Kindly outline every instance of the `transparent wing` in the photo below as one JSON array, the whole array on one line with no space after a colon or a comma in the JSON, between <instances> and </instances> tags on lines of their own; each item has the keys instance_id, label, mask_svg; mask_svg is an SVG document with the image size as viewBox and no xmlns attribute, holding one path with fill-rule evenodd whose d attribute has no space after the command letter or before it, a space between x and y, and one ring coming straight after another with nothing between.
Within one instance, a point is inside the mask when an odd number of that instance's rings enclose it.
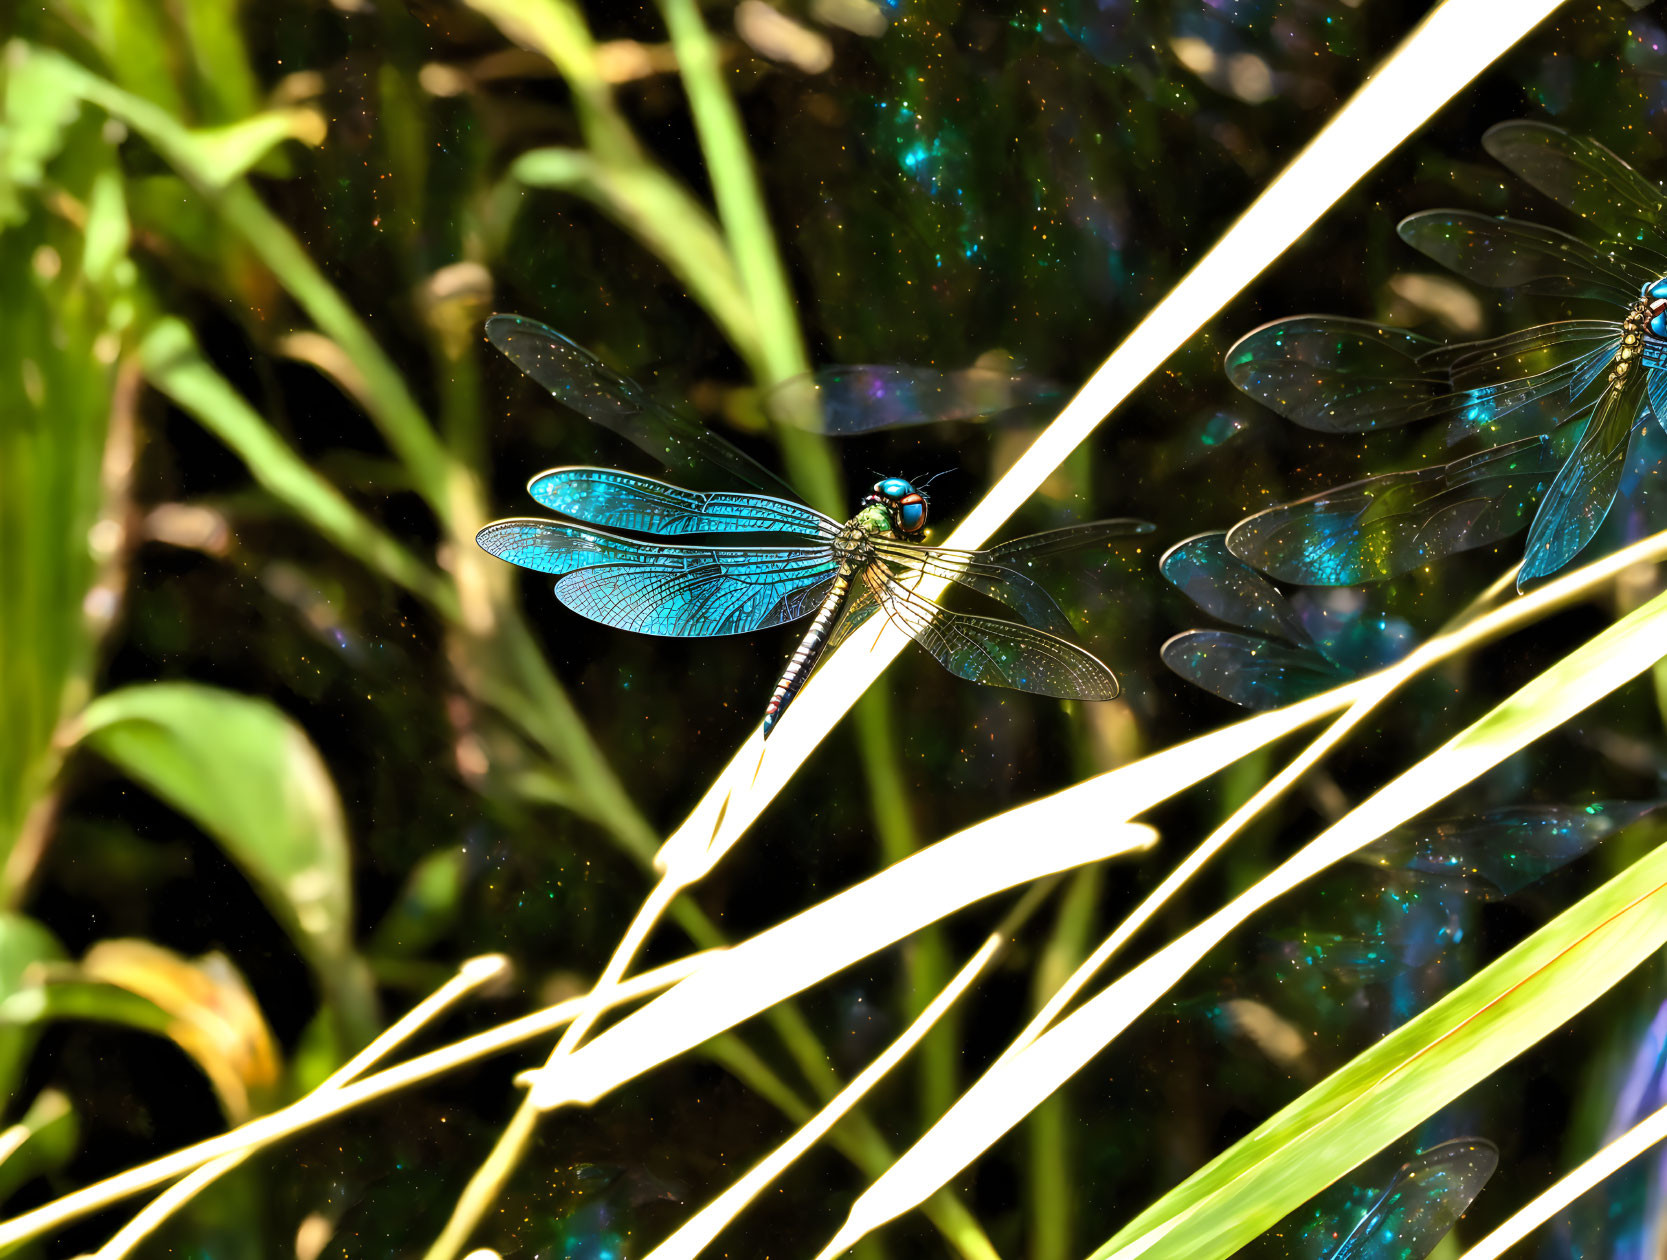
<instances>
[{"instance_id":1,"label":"transparent wing","mask_svg":"<svg viewBox=\"0 0 1667 1260\"><path fill-rule=\"evenodd\" d=\"M702 424L679 415L653 400L640 385L612 371L589 353L559 333L529 318L501 313L486 320L486 335L519 369L548 390L562 403L638 446L666 466L705 475L715 471L771 495L798 498L784 481Z\"/></svg>"},{"instance_id":2,"label":"transparent wing","mask_svg":"<svg viewBox=\"0 0 1667 1260\"><path fill-rule=\"evenodd\" d=\"M1361 432L1400 425L1437 412L1445 381L1441 375L1418 369L1417 356L1441 344L1427 337L1364 321L1325 316L1303 316L1271 322L1245 335L1228 350L1225 362L1227 376L1238 389L1301 426L1323 432Z\"/></svg>"},{"instance_id":3,"label":"transparent wing","mask_svg":"<svg viewBox=\"0 0 1667 1260\"><path fill-rule=\"evenodd\" d=\"M1410 824L1393 831L1356 853L1356 860L1385 869L1406 870L1443 877L1482 901L1503 899L1590 851L1599 843L1659 807L1657 801L1617 801L1506 807L1470 816Z\"/></svg>"},{"instance_id":4,"label":"transparent wing","mask_svg":"<svg viewBox=\"0 0 1667 1260\"><path fill-rule=\"evenodd\" d=\"M1516 120L1495 125L1483 136L1483 145L1491 155L1523 180L1595 226L1619 247L1633 250L1646 265L1653 265L1659 274L1667 268L1667 238L1660 233L1667 205L1663 191L1599 142L1538 121Z\"/></svg>"},{"instance_id":5,"label":"transparent wing","mask_svg":"<svg viewBox=\"0 0 1667 1260\"><path fill-rule=\"evenodd\" d=\"M598 525L660 535L742 532L788 533L829 540L838 532L838 523L803 504L756 494L690 491L659 480L610 469L591 467L564 467L540 473L528 482L528 493L543 506L561 514Z\"/></svg>"},{"instance_id":6,"label":"transparent wing","mask_svg":"<svg viewBox=\"0 0 1667 1260\"><path fill-rule=\"evenodd\" d=\"M855 631L868 622L879 609L879 603L867 585L859 582L853 586L845 602L843 613L830 634L821 659L825 660L838 646L846 641Z\"/></svg>"},{"instance_id":7,"label":"transparent wing","mask_svg":"<svg viewBox=\"0 0 1667 1260\"><path fill-rule=\"evenodd\" d=\"M1031 375L982 368L948 371L902 365L850 365L825 368L784 382L765 395L764 410L777 421L831 435L850 435L891 428L946 421L988 419L1016 420L1040 416L1048 405L1062 398L1064 392L1057 384Z\"/></svg>"},{"instance_id":8,"label":"transparent wing","mask_svg":"<svg viewBox=\"0 0 1667 1260\"><path fill-rule=\"evenodd\" d=\"M1272 634L1298 645L1311 645L1311 640L1295 609L1265 577L1228 551L1225 530L1197 535L1173 546L1160 560L1160 573L1201 609L1227 622L1266 634Z\"/></svg>"},{"instance_id":9,"label":"transparent wing","mask_svg":"<svg viewBox=\"0 0 1667 1260\"><path fill-rule=\"evenodd\" d=\"M1082 523L1025 536L980 552L941 548L877 539L873 546L896 569L948 579L1007 605L1030 625L1062 637L1074 636L1074 629L1051 596L1017 566L1027 566L1044 556L1155 530L1150 523L1129 519L1109 519Z\"/></svg>"},{"instance_id":10,"label":"transparent wing","mask_svg":"<svg viewBox=\"0 0 1667 1260\"><path fill-rule=\"evenodd\" d=\"M1631 436L1640 419L1645 388L1642 372L1635 372L1624 386L1611 386L1599 400L1571 456L1557 474L1536 513L1527 538L1525 557L1517 582L1519 590L1532 581L1556 572L1588 544L1607 515L1621 480Z\"/></svg>"},{"instance_id":11,"label":"transparent wing","mask_svg":"<svg viewBox=\"0 0 1667 1260\"><path fill-rule=\"evenodd\" d=\"M1119 686L1112 672L1092 654L1071 643L1025 625L947 611L913 594L893 579L882 564L872 564L861 572L861 579L887 617L956 676L974 682L1063 699L1110 700L1119 695Z\"/></svg>"},{"instance_id":12,"label":"transparent wing","mask_svg":"<svg viewBox=\"0 0 1667 1260\"><path fill-rule=\"evenodd\" d=\"M814 612L831 585L838 568L828 547L736 548L682 546L644 542L577 525L528 519L496 521L481 530L476 541L487 551L521 567L563 576L554 589L564 605L588 618L616 628L663 636L698 637L747 632L795 620Z\"/></svg>"},{"instance_id":13,"label":"transparent wing","mask_svg":"<svg viewBox=\"0 0 1667 1260\"><path fill-rule=\"evenodd\" d=\"M1224 630L1190 630L1169 639L1159 652L1164 663L1180 677L1225 700L1252 710L1274 709L1316 695L1349 680L1351 675L1326 660L1317 650Z\"/></svg>"},{"instance_id":14,"label":"transparent wing","mask_svg":"<svg viewBox=\"0 0 1667 1260\"><path fill-rule=\"evenodd\" d=\"M1226 354L1226 373L1237 388L1299 425L1322 432L1365 432L1433 418L1450 419L1449 442L1484 428L1497 432L1507 416L1513 417L1511 435L1550 429L1577 407L1575 401L1619 346L1619 326L1611 321L1561 321L1492 340L1449 346L1403 330L1340 317L1304 316L1270 323L1242 337Z\"/></svg>"},{"instance_id":15,"label":"transparent wing","mask_svg":"<svg viewBox=\"0 0 1667 1260\"><path fill-rule=\"evenodd\" d=\"M1642 286L1657 278L1650 269L1628 255L1600 249L1567 234L1537 224L1458 210L1435 210L1411 215L1396 228L1402 239L1432 259L1478 284L1556 297L1602 299L1625 307L1635 301Z\"/></svg>"},{"instance_id":16,"label":"transparent wing","mask_svg":"<svg viewBox=\"0 0 1667 1260\"><path fill-rule=\"evenodd\" d=\"M1384 1193L1352 1227L1328 1260L1423 1260L1446 1235L1482 1189L1498 1165L1498 1150L1483 1139L1466 1138L1445 1142L1422 1152L1399 1168Z\"/></svg>"},{"instance_id":17,"label":"transparent wing","mask_svg":"<svg viewBox=\"0 0 1667 1260\"><path fill-rule=\"evenodd\" d=\"M1494 448L1448 464L1370 477L1252 515L1228 532L1227 545L1234 555L1278 580L1309 585L1340 586L1388 579L1449 554L1495 542L1521 529L1561 463L1558 442L1540 436Z\"/></svg>"}]
</instances>

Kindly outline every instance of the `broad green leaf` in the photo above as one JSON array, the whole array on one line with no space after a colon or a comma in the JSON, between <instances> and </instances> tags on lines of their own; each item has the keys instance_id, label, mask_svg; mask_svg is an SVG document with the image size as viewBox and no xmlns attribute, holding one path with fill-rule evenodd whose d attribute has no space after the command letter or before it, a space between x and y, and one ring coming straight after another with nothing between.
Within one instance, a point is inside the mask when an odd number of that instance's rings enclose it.
<instances>
[{"instance_id":1,"label":"broad green leaf","mask_svg":"<svg viewBox=\"0 0 1667 1260\"><path fill-rule=\"evenodd\" d=\"M0 1003L39 985L39 965L62 959L62 947L49 930L31 918L12 912L0 912ZM0 1106L12 1094L34 1040L34 1033L26 1028L0 1027Z\"/></svg>"},{"instance_id":2,"label":"broad green leaf","mask_svg":"<svg viewBox=\"0 0 1667 1260\"><path fill-rule=\"evenodd\" d=\"M36 1177L60 1171L76 1153L80 1138L78 1118L68 1098L57 1090L47 1089L38 1094L20 1119L0 1132L0 1203L10 1197L19 1187Z\"/></svg>"},{"instance_id":3,"label":"broad green leaf","mask_svg":"<svg viewBox=\"0 0 1667 1260\"><path fill-rule=\"evenodd\" d=\"M228 1119L236 1124L272 1106L279 1077L279 1052L261 1011L239 972L225 956L214 952L192 961L160 946L141 940L112 940L91 947L79 964L58 964L45 970L46 985L0 1003L0 1019L17 1024L36 1025L56 1019L90 1019L117 1023L171 1039L195 1062L210 1082Z\"/></svg>"},{"instance_id":4,"label":"broad green leaf","mask_svg":"<svg viewBox=\"0 0 1667 1260\"><path fill-rule=\"evenodd\" d=\"M337 793L321 758L302 730L269 702L190 682L135 685L97 698L83 713L79 739L210 833L250 879L311 962L328 999L344 1007L339 1013L354 1032L364 1031L373 1020L367 983L351 944L352 910L348 841Z\"/></svg>"},{"instance_id":5,"label":"broad green leaf","mask_svg":"<svg viewBox=\"0 0 1667 1260\"><path fill-rule=\"evenodd\" d=\"M1659 846L1457 989L1341 1068L1165 1195L1100 1248L1094 1260L1145 1255L1207 1260L1228 1256L1302 1203L1563 1024L1667 944L1667 844ZM1656 836L1667 841L1667 829L1656 827Z\"/></svg>"}]
</instances>

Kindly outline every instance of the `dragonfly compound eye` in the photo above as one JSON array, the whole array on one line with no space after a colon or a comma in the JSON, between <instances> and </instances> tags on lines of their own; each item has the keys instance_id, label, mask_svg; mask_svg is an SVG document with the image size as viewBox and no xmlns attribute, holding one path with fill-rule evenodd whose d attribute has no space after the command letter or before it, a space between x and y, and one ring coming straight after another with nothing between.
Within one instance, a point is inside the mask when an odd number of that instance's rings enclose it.
<instances>
[{"instance_id":1,"label":"dragonfly compound eye","mask_svg":"<svg viewBox=\"0 0 1667 1260\"><path fill-rule=\"evenodd\" d=\"M1667 277L1662 278L1647 284L1642 288L1641 296L1646 300L1653 301L1667 298Z\"/></svg>"},{"instance_id":2,"label":"dragonfly compound eye","mask_svg":"<svg viewBox=\"0 0 1667 1260\"><path fill-rule=\"evenodd\" d=\"M903 534L915 534L924 528L927 515L927 505L923 496L917 492L905 495L896 505L895 513L899 529Z\"/></svg>"},{"instance_id":3,"label":"dragonfly compound eye","mask_svg":"<svg viewBox=\"0 0 1667 1260\"><path fill-rule=\"evenodd\" d=\"M1650 336L1658 339L1667 340L1667 299L1658 299L1653 301L1648 309L1650 316L1646 324L1646 331Z\"/></svg>"},{"instance_id":4,"label":"dragonfly compound eye","mask_svg":"<svg viewBox=\"0 0 1667 1260\"><path fill-rule=\"evenodd\" d=\"M875 493L895 503L915 493L914 486L903 478L886 478L877 483L874 488Z\"/></svg>"}]
</instances>

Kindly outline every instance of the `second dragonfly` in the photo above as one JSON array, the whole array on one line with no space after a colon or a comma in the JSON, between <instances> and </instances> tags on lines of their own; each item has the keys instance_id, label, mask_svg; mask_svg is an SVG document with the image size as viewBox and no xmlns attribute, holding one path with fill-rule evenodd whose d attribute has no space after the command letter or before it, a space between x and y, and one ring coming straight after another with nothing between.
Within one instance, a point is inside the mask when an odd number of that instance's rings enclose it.
<instances>
[{"instance_id":1,"label":"second dragonfly","mask_svg":"<svg viewBox=\"0 0 1667 1260\"><path fill-rule=\"evenodd\" d=\"M784 482L703 425L675 414L562 335L523 316L497 315L486 323L487 336L512 362L569 407L632 441L668 466L703 473L717 471L767 493L695 491L636 474L599 467L563 467L540 473L527 486L534 500L571 521L518 518L492 522L476 535L483 549L518 566L560 576L554 592L566 607L604 625L653 635L700 637L750 632L815 615L777 684L763 719L766 737L824 654L879 612L960 678L1056 698L1110 701L1120 690L1112 670L1072 640L1073 630L1056 602L1020 569L1045 554L1153 530L1148 523L1123 519L1093 521L1039 533L977 552L925 546L928 496L902 477L878 481L853 518L843 524L801 502ZM924 579L948 579L1008 606L1024 623L942 609L915 589ZM687 544L632 537L612 529L665 538L742 532L787 538L782 542L735 546Z\"/></svg>"}]
</instances>

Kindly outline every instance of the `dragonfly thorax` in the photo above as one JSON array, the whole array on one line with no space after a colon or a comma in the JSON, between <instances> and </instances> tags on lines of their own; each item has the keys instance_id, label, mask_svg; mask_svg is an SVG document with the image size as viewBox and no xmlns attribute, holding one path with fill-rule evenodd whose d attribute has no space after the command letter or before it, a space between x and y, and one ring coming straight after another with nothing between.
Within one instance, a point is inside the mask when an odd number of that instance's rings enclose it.
<instances>
[{"instance_id":1,"label":"dragonfly thorax","mask_svg":"<svg viewBox=\"0 0 1667 1260\"><path fill-rule=\"evenodd\" d=\"M849 577L870 563L875 557L871 540L876 536L887 538L894 538L890 516L882 506L869 504L863 507L856 516L841 526L833 541L832 550L842 574Z\"/></svg>"},{"instance_id":2,"label":"dragonfly thorax","mask_svg":"<svg viewBox=\"0 0 1667 1260\"><path fill-rule=\"evenodd\" d=\"M1617 385L1624 384L1635 371L1640 360L1644 357L1646 344L1653 343L1652 363L1659 358L1661 343L1667 342L1667 278L1643 287L1643 296L1629 308L1621 324L1621 340L1607 379Z\"/></svg>"}]
</instances>

